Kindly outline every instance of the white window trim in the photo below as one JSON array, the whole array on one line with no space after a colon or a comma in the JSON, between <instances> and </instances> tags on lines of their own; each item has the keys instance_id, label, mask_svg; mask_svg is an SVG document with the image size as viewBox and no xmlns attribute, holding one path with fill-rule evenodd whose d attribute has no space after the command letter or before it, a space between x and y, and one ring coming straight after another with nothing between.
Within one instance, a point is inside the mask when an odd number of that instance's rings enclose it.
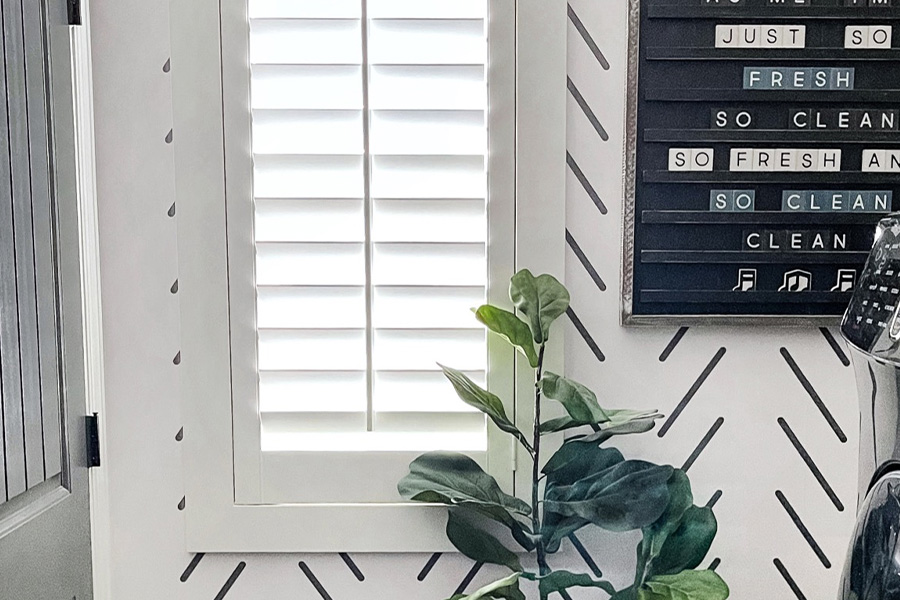
<instances>
[{"instance_id":1,"label":"white window trim","mask_svg":"<svg viewBox=\"0 0 900 600\"><path fill-rule=\"evenodd\" d=\"M241 63L222 56L221 32L245 19L242 1L220 0L171 1L173 87L179 263L179 290L182 317L181 384L185 425L186 550L197 552L427 552L452 550L445 538L441 507L406 504L253 505L236 503L235 497L252 497L257 481L235 490L229 310L225 193L249 193L249 178L231 179L230 160L249 160L249 133L225 140L222 92L223 82L232 89L235 77L246 79L246 72L238 73ZM491 77L503 77L511 84L515 76L516 107L504 112L509 118L494 122L490 154L490 191L515 189L515 256L497 268L501 282L489 281L489 302L508 305L506 281L516 267L564 275L566 2L559 0L490 0L491 20L516 21L514 42L512 28L491 27ZM511 365L500 372L493 363L491 377L503 377L526 401L534 393L530 369L517 369L521 376L515 379ZM560 334L546 356L548 368L559 371L562 365L562 342ZM519 486L508 475L503 481L508 489L530 490L530 474L518 471ZM514 411L520 429L531 431L530 410ZM521 452L508 442L491 451ZM225 52L246 52L246 48L230 47ZM513 219L511 206L505 218ZM244 156L233 150L244 147ZM496 48L507 49L499 57Z\"/></svg>"}]
</instances>

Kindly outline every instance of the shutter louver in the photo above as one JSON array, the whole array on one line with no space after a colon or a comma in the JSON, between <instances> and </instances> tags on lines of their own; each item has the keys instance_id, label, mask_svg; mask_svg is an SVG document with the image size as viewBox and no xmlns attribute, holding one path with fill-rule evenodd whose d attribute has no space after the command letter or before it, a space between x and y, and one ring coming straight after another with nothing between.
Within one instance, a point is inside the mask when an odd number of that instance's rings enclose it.
<instances>
[{"instance_id":1,"label":"shutter louver","mask_svg":"<svg viewBox=\"0 0 900 600\"><path fill-rule=\"evenodd\" d=\"M469 310L484 302L487 277L486 0L249 0L254 177L259 388L263 451L361 451L414 452L439 449L483 453L487 448L485 417L460 401L435 364L451 364L484 385L487 359L487 338Z\"/></svg>"}]
</instances>

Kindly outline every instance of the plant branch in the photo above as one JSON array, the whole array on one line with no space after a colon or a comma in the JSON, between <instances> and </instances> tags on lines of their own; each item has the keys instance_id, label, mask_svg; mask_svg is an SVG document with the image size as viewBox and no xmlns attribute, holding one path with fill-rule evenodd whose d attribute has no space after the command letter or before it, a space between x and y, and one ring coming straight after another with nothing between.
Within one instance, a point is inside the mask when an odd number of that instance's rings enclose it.
<instances>
[{"instance_id":1,"label":"plant branch","mask_svg":"<svg viewBox=\"0 0 900 600\"><path fill-rule=\"evenodd\" d=\"M533 457L535 456L535 448L529 443L524 434L519 431L518 435L513 435L521 444L526 451Z\"/></svg>"},{"instance_id":2,"label":"plant branch","mask_svg":"<svg viewBox=\"0 0 900 600\"><path fill-rule=\"evenodd\" d=\"M541 414L541 383L545 350L545 344L541 343L535 377L535 393L534 416L533 443L532 497L532 520L534 531L538 538L536 542L537 562L540 575L545 575L549 573L541 530L541 517L539 509L539 492L541 475L540 470L540 456L541 434L540 430Z\"/></svg>"}]
</instances>

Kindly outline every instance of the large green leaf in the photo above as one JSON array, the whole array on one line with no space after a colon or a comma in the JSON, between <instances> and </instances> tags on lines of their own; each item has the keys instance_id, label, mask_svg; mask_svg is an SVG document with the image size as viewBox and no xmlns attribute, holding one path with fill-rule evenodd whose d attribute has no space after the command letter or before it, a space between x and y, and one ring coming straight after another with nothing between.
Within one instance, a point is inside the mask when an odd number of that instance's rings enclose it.
<instances>
[{"instance_id":1,"label":"large green leaf","mask_svg":"<svg viewBox=\"0 0 900 600\"><path fill-rule=\"evenodd\" d=\"M476 511L483 516L502 524L508 528L514 540L525 550L529 552L535 549L535 543L532 539L530 529L502 507L481 504L459 503L458 506Z\"/></svg>"},{"instance_id":2,"label":"large green leaf","mask_svg":"<svg viewBox=\"0 0 900 600\"><path fill-rule=\"evenodd\" d=\"M540 434L545 435L583 426L587 424L575 421L569 416L565 416L552 419L542 422L540 426Z\"/></svg>"},{"instance_id":3,"label":"large green leaf","mask_svg":"<svg viewBox=\"0 0 900 600\"><path fill-rule=\"evenodd\" d=\"M502 586L491 592L491 597L497 600L526 600L525 596L520 589L519 582L516 582L508 586Z\"/></svg>"},{"instance_id":4,"label":"large green leaf","mask_svg":"<svg viewBox=\"0 0 900 600\"><path fill-rule=\"evenodd\" d=\"M662 418L662 415L655 411L640 411L624 409L603 409L608 421L597 424L595 433L572 438L573 441L592 443L602 443L616 435L643 433L652 429L657 419ZM549 420L541 424L541 433L546 434L593 424L578 421L569 416Z\"/></svg>"},{"instance_id":5,"label":"large green leaf","mask_svg":"<svg viewBox=\"0 0 900 600\"><path fill-rule=\"evenodd\" d=\"M524 596L518 589L518 580L522 574L517 572L510 575L504 578L491 583L468 595L462 594L456 594L448 600L480 600L488 598L507 598L510 600L525 600ZM515 592L512 595L508 593L511 587ZM507 595L499 595L504 593Z\"/></svg>"},{"instance_id":6,"label":"large green leaf","mask_svg":"<svg viewBox=\"0 0 900 600\"><path fill-rule=\"evenodd\" d=\"M479 386L461 371L445 366L439 365L445 376L452 384L460 398L466 403L485 413L500 429L515 436L526 448L532 451L532 447L525 436L512 422L508 417L502 402L500 398Z\"/></svg>"},{"instance_id":7,"label":"large green leaf","mask_svg":"<svg viewBox=\"0 0 900 600\"><path fill-rule=\"evenodd\" d=\"M511 585L498 588L481 597L482 599L501 600L527 600L525 596L520 589L518 583L515 583ZM456 594L449 599L452 600L469 600L473 597L463 594Z\"/></svg>"},{"instance_id":8,"label":"large green leaf","mask_svg":"<svg viewBox=\"0 0 900 600\"><path fill-rule=\"evenodd\" d=\"M551 554L559 551L562 540L590 523L588 520L580 517L570 517L547 511L544 515L541 532L546 551Z\"/></svg>"},{"instance_id":9,"label":"large green leaf","mask_svg":"<svg viewBox=\"0 0 900 600\"><path fill-rule=\"evenodd\" d=\"M475 526L460 515L457 509L449 509L446 530L448 539L461 553L475 561L506 566L516 573L524 570L517 556L507 548L491 534Z\"/></svg>"},{"instance_id":10,"label":"large green leaf","mask_svg":"<svg viewBox=\"0 0 900 600\"><path fill-rule=\"evenodd\" d=\"M656 421L664 416L655 411L637 411L636 410L606 410L609 421L599 425L599 431L577 439L582 442L595 443L601 444L616 435L623 435L644 433L653 429Z\"/></svg>"},{"instance_id":11,"label":"large green leaf","mask_svg":"<svg viewBox=\"0 0 900 600\"><path fill-rule=\"evenodd\" d=\"M707 570L698 571L686 570L678 574L655 577L647 581L643 587L638 591L638 600L726 600L729 595L729 588L717 573Z\"/></svg>"},{"instance_id":12,"label":"large green leaf","mask_svg":"<svg viewBox=\"0 0 900 600\"><path fill-rule=\"evenodd\" d=\"M594 433L572 438L582 442L601 443L615 435L635 433L642 433L653 428L656 420L663 417L657 411L641 411L622 409L603 409L606 416L606 421L598 423L592 423L574 419L570 415L546 421L541 424L541 433L546 434L589 425L596 425Z\"/></svg>"},{"instance_id":13,"label":"large green leaf","mask_svg":"<svg viewBox=\"0 0 900 600\"><path fill-rule=\"evenodd\" d=\"M638 561L637 572L641 577L640 581L646 576L645 567L659 555L667 539L679 526L684 513L693 505L693 499L690 482L683 470L675 469L667 483L669 494L669 501L663 514L653 523L643 528L643 538L638 547Z\"/></svg>"},{"instance_id":14,"label":"large green leaf","mask_svg":"<svg viewBox=\"0 0 900 600\"><path fill-rule=\"evenodd\" d=\"M570 296L565 287L555 278L547 273L535 278L529 270L525 269L515 274L511 279L510 292L510 297L516 308L527 317L534 341L539 344L545 343L549 338L549 330L552 323L567 310L570 302Z\"/></svg>"},{"instance_id":15,"label":"large green leaf","mask_svg":"<svg viewBox=\"0 0 900 600\"><path fill-rule=\"evenodd\" d=\"M560 403L574 422L585 424L603 423L609 421L609 417L600 406L594 393L585 386L581 384L551 372L547 372L542 378L541 389L547 397Z\"/></svg>"},{"instance_id":16,"label":"large green leaf","mask_svg":"<svg viewBox=\"0 0 900 600\"><path fill-rule=\"evenodd\" d=\"M545 491L545 499L548 494L552 497L554 487L571 485L584 478L624 461L624 458L618 450L613 448L606 449L586 444L576 444L566 441L546 463L541 472L548 476ZM549 511L544 516L541 534L548 552L553 553L558 552L562 539L591 522L579 516L566 516Z\"/></svg>"},{"instance_id":17,"label":"large green leaf","mask_svg":"<svg viewBox=\"0 0 900 600\"><path fill-rule=\"evenodd\" d=\"M590 575L584 574L578 574L563 570L556 570L543 577L532 577L538 581L540 597L545 597L552 593L559 592L574 587L588 587L599 588L612 595L616 592L615 588L609 582L602 580L595 580Z\"/></svg>"},{"instance_id":18,"label":"large green leaf","mask_svg":"<svg viewBox=\"0 0 900 600\"><path fill-rule=\"evenodd\" d=\"M491 305L483 305L477 309L475 313L478 320L490 330L502 336L526 356L532 368L536 368L538 364L538 356L534 346L529 326L513 313Z\"/></svg>"},{"instance_id":19,"label":"large green leaf","mask_svg":"<svg viewBox=\"0 0 900 600\"><path fill-rule=\"evenodd\" d=\"M696 568L707 554L717 531L717 522L712 510L707 507L690 506L684 513L677 529L668 536L658 556L650 564L649 572L651 576L664 575L673 575L685 570Z\"/></svg>"},{"instance_id":20,"label":"large green leaf","mask_svg":"<svg viewBox=\"0 0 900 600\"><path fill-rule=\"evenodd\" d=\"M547 486L569 485L624 461L624 458L620 451L614 448L602 448L598 446L589 444L582 444L569 441L563 444L550 458L541 470L547 477Z\"/></svg>"},{"instance_id":21,"label":"large green leaf","mask_svg":"<svg viewBox=\"0 0 900 600\"><path fill-rule=\"evenodd\" d=\"M672 467L655 465L644 461L628 460L619 463L571 485L550 487L545 494L545 510L566 517L581 517L602 528L613 531L625 531L642 528L656 521L666 508L669 498L669 492L666 484L672 473Z\"/></svg>"},{"instance_id":22,"label":"large green leaf","mask_svg":"<svg viewBox=\"0 0 900 600\"><path fill-rule=\"evenodd\" d=\"M398 491L403 498L414 501L455 505L475 504L502 509L510 513L529 515L531 511L527 503L503 492L494 478L488 474L470 457L458 453L430 452L417 457L410 465L410 472L398 484Z\"/></svg>"}]
</instances>

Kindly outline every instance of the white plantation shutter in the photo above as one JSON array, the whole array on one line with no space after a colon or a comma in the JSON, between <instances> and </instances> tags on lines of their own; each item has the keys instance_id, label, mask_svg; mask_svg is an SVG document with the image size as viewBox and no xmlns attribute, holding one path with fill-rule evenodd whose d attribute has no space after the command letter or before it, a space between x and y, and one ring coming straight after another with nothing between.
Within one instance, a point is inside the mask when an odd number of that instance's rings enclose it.
<instances>
[{"instance_id":1,"label":"white plantation shutter","mask_svg":"<svg viewBox=\"0 0 900 600\"><path fill-rule=\"evenodd\" d=\"M484 415L461 402L438 370L437 361L463 370L482 385L486 381L487 338L469 310L484 302L488 275L487 162L486 0L250 0L250 64L260 436L264 480L289 460L315 471L309 457L297 459L296 453L383 453L395 455L402 468L418 452L443 449L465 451L483 460L488 438ZM276 490L262 493L267 501L298 500Z\"/></svg>"},{"instance_id":2,"label":"white plantation shutter","mask_svg":"<svg viewBox=\"0 0 900 600\"><path fill-rule=\"evenodd\" d=\"M508 416L526 431L531 425L527 403L517 412L514 397L528 398L534 382L520 357L496 335L486 336L468 309L485 301L510 308L507 283L517 264L559 275L564 268L565 114L565 2L541 0L195 0L173 4L172 70L175 146L181 333L179 357L189 512L185 522L188 547L193 552L448 552L443 507L401 501L396 485L416 456L430 449L458 449L480 462L506 492L528 492L528 474L514 465L526 452L477 412L460 401L434 364L438 361L463 370L502 399ZM548 365L560 372L560 345L547 352Z\"/></svg>"}]
</instances>

